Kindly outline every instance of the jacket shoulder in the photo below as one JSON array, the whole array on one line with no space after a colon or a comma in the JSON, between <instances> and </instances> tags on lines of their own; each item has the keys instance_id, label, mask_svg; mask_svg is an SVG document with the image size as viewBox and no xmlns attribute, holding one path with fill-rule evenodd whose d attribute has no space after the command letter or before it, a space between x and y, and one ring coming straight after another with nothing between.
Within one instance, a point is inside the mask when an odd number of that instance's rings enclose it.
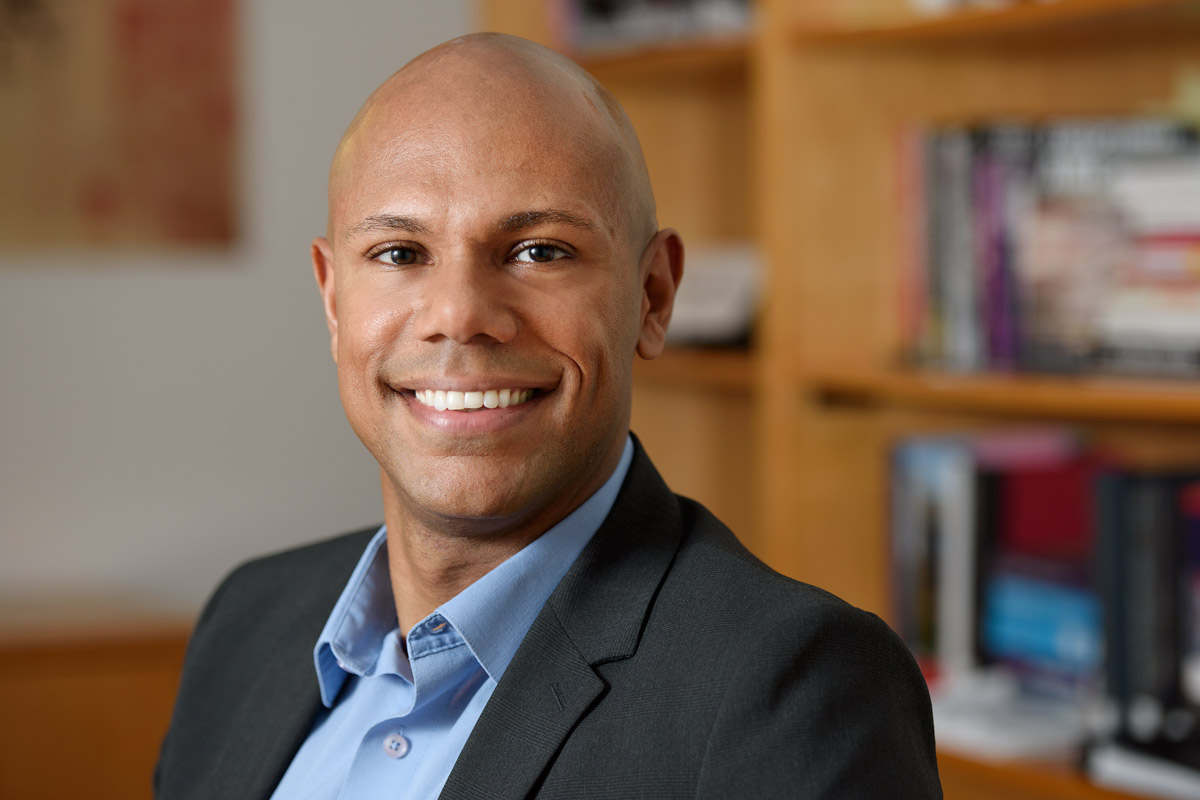
<instances>
[{"instance_id":1,"label":"jacket shoulder","mask_svg":"<svg viewBox=\"0 0 1200 800\"><path fill-rule=\"evenodd\" d=\"M678 497L686 532L674 570L681 571L703 591L713 590L712 600L748 611L757 610L819 607L834 613L859 611L830 592L779 573L751 553L724 524L702 505L685 497Z\"/></svg>"},{"instance_id":2,"label":"jacket shoulder","mask_svg":"<svg viewBox=\"0 0 1200 800\"><path fill-rule=\"evenodd\" d=\"M698 504L680 499L688 529L669 582L669 606L680 616L691 613L695 636L706 650L709 676L727 676L709 734L698 796L726 797L753 786L752 796L788 797L802 785L806 796L940 798L932 717L927 686L911 654L899 636L879 616L856 607L829 592L777 573L746 550L726 527Z\"/></svg>"},{"instance_id":3,"label":"jacket shoulder","mask_svg":"<svg viewBox=\"0 0 1200 800\"><path fill-rule=\"evenodd\" d=\"M276 765L290 757L292 740L303 735L319 702L312 670L312 648L331 609L375 529L370 528L246 562L232 571L214 591L198 620L189 643L172 719L162 746L154 780L156 797L187 798L238 796L231 787L274 786Z\"/></svg>"},{"instance_id":4,"label":"jacket shoulder","mask_svg":"<svg viewBox=\"0 0 1200 800\"><path fill-rule=\"evenodd\" d=\"M196 624L193 639L202 638L215 621L233 624L264 626L272 624L274 614L288 614L296 587L329 586L341 590L372 535L378 530L377 526L352 532L249 560L234 568L220 583L210 597ZM335 593L328 601L331 609ZM253 609L254 614L245 614L246 609ZM229 630L223 630L221 635L229 635Z\"/></svg>"}]
</instances>

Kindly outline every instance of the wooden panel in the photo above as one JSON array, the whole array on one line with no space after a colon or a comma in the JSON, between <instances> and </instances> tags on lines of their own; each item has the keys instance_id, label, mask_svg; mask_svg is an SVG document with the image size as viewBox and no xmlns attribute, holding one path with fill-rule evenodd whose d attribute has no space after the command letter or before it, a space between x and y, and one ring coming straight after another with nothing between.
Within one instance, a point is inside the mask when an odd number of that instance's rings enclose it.
<instances>
[{"instance_id":1,"label":"wooden panel","mask_svg":"<svg viewBox=\"0 0 1200 800\"><path fill-rule=\"evenodd\" d=\"M733 348L668 348L660 357L652 361L634 360L634 379L641 385L665 385L703 390L716 390L733 392L750 396L754 391L758 376L751 351Z\"/></svg>"},{"instance_id":2,"label":"wooden panel","mask_svg":"<svg viewBox=\"0 0 1200 800\"><path fill-rule=\"evenodd\" d=\"M0 647L0 797L27 800L56 800L73 797L101 800L134 800L151 797L151 778L162 737L169 721L187 639L187 628L64 639L36 636L30 641L7 638Z\"/></svg>"},{"instance_id":3,"label":"wooden panel","mask_svg":"<svg viewBox=\"0 0 1200 800\"><path fill-rule=\"evenodd\" d=\"M1101 789L1090 784L1073 770L1059 765L1007 764L991 764L945 753L939 753L939 768L945 799L954 800L1137 800L1131 795Z\"/></svg>"},{"instance_id":4,"label":"wooden panel","mask_svg":"<svg viewBox=\"0 0 1200 800\"><path fill-rule=\"evenodd\" d=\"M744 391L699 391L683 386L639 380L635 386L632 426L673 491L699 500L729 526L752 551L760 552L754 509L756 464L752 397Z\"/></svg>"},{"instance_id":5,"label":"wooden panel","mask_svg":"<svg viewBox=\"0 0 1200 800\"><path fill-rule=\"evenodd\" d=\"M783 528L763 530L765 559L778 571L829 590L857 606L887 617L887 549L885 545L886 473L884 434L874 418L852 411L825 409L797 400L789 414L795 421L796 440L774 443L774 449L792 452L795 464L783 517L775 522Z\"/></svg>"},{"instance_id":6,"label":"wooden panel","mask_svg":"<svg viewBox=\"0 0 1200 800\"><path fill-rule=\"evenodd\" d=\"M560 40L553 21L546 11L560 4L541 0L506 0L502 2L482 2L479 6L479 16L481 23L481 30L517 35L559 50L565 49L567 43Z\"/></svg>"},{"instance_id":7,"label":"wooden panel","mask_svg":"<svg viewBox=\"0 0 1200 800\"><path fill-rule=\"evenodd\" d=\"M749 109L744 70L734 68L680 73L671 71L630 76L598 68L596 75L623 105L636 128L647 161L656 198L660 226L677 228L687 243L748 238L751 234L753 215L749 152Z\"/></svg>"}]
</instances>

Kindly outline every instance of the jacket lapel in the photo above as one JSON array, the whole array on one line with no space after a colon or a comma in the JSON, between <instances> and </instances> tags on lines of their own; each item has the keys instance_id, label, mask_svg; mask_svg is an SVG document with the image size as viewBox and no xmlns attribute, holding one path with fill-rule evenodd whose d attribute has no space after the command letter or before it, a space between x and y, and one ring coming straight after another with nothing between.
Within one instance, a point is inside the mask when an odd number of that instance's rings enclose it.
<instances>
[{"instance_id":1,"label":"jacket lapel","mask_svg":"<svg viewBox=\"0 0 1200 800\"><path fill-rule=\"evenodd\" d=\"M635 454L626 480L608 517L547 601L508 667L459 756L441 795L444 800L523 798L532 791L569 734L607 688L593 667L634 655L649 607L678 547L683 530L678 504L635 438Z\"/></svg>"}]
</instances>

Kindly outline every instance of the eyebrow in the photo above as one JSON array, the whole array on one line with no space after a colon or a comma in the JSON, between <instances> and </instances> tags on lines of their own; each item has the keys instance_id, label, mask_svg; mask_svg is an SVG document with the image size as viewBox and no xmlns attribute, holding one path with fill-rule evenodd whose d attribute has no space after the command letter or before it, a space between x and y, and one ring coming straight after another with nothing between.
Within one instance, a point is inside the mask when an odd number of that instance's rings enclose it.
<instances>
[{"instance_id":1,"label":"eyebrow","mask_svg":"<svg viewBox=\"0 0 1200 800\"><path fill-rule=\"evenodd\" d=\"M526 211L511 215L499 221L496 226L497 233L514 233L543 224L564 224L588 231L595 231L597 226L583 217L564 210L552 209ZM417 219L391 214L379 214L369 216L348 228L343 235L343 239L351 239L360 235L380 231L399 231L416 235L429 235L430 229Z\"/></svg>"},{"instance_id":2,"label":"eyebrow","mask_svg":"<svg viewBox=\"0 0 1200 800\"><path fill-rule=\"evenodd\" d=\"M347 229L343 234L343 238L348 239L370 232L381 231L400 231L416 235L429 235L429 229L419 221L412 218L389 214L370 215Z\"/></svg>"},{"instance_id":3,"label":"eyebrow","mask_svg":"<svg viewBox=\"0 0 1200 800\"><path fill-rule=\"evenodd\" d=\"M513 233L542 224L555 223L564 224L588 231L593 231L597 229L596 225L584 218L564 210L549 209L547 210L533 210L514 214L500 221L496 227L498 232L505 233Z\"/></svg>"}]
</instances>

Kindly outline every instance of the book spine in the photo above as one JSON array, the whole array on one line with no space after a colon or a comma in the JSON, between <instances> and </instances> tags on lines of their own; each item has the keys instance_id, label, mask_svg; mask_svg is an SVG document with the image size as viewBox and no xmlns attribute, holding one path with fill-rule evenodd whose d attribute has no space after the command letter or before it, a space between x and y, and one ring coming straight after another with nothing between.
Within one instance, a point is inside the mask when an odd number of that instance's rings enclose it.
<instances>
[{"instance_id":1,"label":"book spine","mask_svg":"<svg viewBox=\"0 0 1200 800\"><path fill-rule=\"evenodd\" d=\"M944 130L938 138L939 182L937 197L939 222L938 226L937 269L941 282L941 308L944 321L942 347L946 368L953 371L972 372L979 370L982 364L979 330L979 292L973 240L972 163L972 146L970 133L964 129Z\"/></svg>"},{"instance_id":2,"label":"book spine","mask_svg":"<svg viewBox=\"0 0 1200 800\"><path fill-rule=\"evenodd\" d=\"M900 136L898 145L900 226L899 233L902 256L899 267L899 307L898 311L900 354L903 361L919 364L937 363L935 344L937 336L935 312L930 306L933 293L930 281L931 250L930 243L930 226L929 179L932 168L927 162L928 144L934 134L921 129L909 129Z\"/></svg>"},{"instance_id":3,"label":"book spine","mask_svg":"<svg viewBox=\"0 0 1200 800\"><path fill-rule=\"evenodd\" d=\"M1128 504L1126 479L1119 471L1109 469L1098 474L1095 483L1095 495L1097 530L1095 567L1101 603L1105 655L1103 673L1104 690L1112 713L1111 730L1106 732L1113 735L1127 730L1131 692L1130 661L1132 653L1129 640L1128 577Z\"/></svg>"}]
</instances>

